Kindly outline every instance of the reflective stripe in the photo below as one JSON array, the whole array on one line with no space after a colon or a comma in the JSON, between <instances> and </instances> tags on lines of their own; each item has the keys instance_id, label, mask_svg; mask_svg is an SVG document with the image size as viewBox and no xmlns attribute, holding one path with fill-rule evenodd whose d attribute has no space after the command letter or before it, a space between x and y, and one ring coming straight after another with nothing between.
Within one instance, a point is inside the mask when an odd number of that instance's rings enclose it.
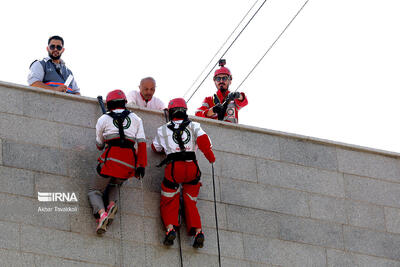
<instances>
[{"instance_id":1,"label":"reflective stripe","mask_svg":"<svg viewBox=\"0 0 400 267\"><path fill-rule=\"evenodd\" d=\"M167 197L171 198L172 197L173 197L180 192L180 187L174 192L166 192L162 190L161 191L161 195Z\"/></svg>"},{"instance_id":2,"label":"reflective stripe","mask_svg":"<svg viewBox=\"0 0 400 267\"><path fill-rule=\"evenodd\" d=\"M208 103L202 103L202 106L204 106L208 108L209 108L209 107Z\"/></svg>"},{"instance_id":3,"label":"reflective stripe","mask_svg":"<svg viewBox=\"0 0 400 267\"><path fill-rule=\"evenodd\" d=\"M107 156L107 161L111 160L112 161L117 162L121 164L131 168L134 169L136 168L134 166L120 160L114 158L108 157ZM102 157L99 158L103 161L106 160Z\"/></svg>"},{"instance_id":4,"label":"reflective stripe","mask_svg":"<svg viewBox=\"0 0 400 267\"><path fill-rule=\"evenodd\" d=\"M146 142L146 139L143 138L139 138L135 140L139 143L140 142Z\"/></svg>"},{"instance_id":5,"label":"reflective stripe","mask_svg":"<svg viewBox=\"0 0 400 267\"><path fill-rule=\"evenodd\" d=\"M192 201L197 202L197 197L193 197L187 193L186 194Z\"/></svg>"}]
</instances>

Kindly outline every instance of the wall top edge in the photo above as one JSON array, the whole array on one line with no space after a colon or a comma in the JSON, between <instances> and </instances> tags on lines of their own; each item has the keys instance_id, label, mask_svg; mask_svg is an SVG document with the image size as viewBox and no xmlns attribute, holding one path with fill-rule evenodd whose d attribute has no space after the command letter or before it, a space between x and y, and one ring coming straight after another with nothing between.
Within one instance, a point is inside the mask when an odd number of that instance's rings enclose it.
<instances>
[{"instance_id":1,"label":"wall top edge","mask_svg":"<svg viewBox=\"0 0 400 267\"><path fill-rule=\"evenodd\" d=\"M204 124L215 125L226 128L242 131L242 130L286 138L301 140L319 144L357 151L398 158L400 159L400 153L366 147L340 142L314 137L297 134L278 131L252 126L240 124L235 124L192 116L189 116L192 120L200 122ZM23 85L2 81L0 81L0 86L17 90L26 91L41 94L51 95L55 97L68 99L81 102L97 103L97 99L95 98L84 96L78 96L29 86ZM163 111L151 110L133 105L128 105L129 108L143 112L163 115Z\"/></svg>"}]
</instances>

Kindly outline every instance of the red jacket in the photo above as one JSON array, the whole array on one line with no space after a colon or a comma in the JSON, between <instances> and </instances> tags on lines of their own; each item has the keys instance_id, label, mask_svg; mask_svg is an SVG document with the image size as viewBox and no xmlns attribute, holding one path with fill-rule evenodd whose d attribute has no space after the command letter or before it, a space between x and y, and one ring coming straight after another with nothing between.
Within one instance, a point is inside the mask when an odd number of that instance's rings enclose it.
<instances>
[{"instance_id":1,"label":"red jacket","mask_svg":"<svg viewBox=\"0 0 400 267\"><path fill-rule=\"evenodd\" d=\"M195 116L202 117L214 119L218 119L217 113L210 117L206 115L208 111L218 103L222 104L227 96L231 92L227 90L224 95L223 95L219 89L216 94L218 99L215 99L215 96L210 96L205 98L203 102L201 107L196 111ZM237 99L234 100L229 103L223 120L229 122L238 123L238 112L240 109L248 104L248 100L244 93L241 93L244 99L241 101Z\"/></svg>"}]
</instances>

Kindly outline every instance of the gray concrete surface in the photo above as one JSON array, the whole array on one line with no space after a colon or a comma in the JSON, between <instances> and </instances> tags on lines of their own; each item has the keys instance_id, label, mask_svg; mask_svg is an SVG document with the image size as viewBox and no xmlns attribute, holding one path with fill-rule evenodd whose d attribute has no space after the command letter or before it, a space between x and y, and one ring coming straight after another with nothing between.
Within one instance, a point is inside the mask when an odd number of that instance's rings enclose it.
<instances>
[{"instance_id":1,"label":"gray concrete surface","mask_svg":"<svg viewBox=\"0 0 400 267\"><path fill-rule=\"evenodd\" d=\"M215 175L222 262L222 266L364 266L400 266L400 154L287 133L196 118L191 118L200 122L212 140L216 156ZM118 215L106 234L101 237L94 234L95 224L86 196L87 183L95 173L96 161L99 153L95 148L95 123L101 112L96 99L63 94L0 81L0 266L181 266L178 244L166 249L162 244L164 231L159 214L160 184L164 171L154 166L163 158L151 152L150 144L157 128L165 122L161 112L134 108L134 112L143 119L147 139L149 164L144 181L130 180L121 189L121 216ZM199 152L199 164L203 173L198 205L206 235L205 247L196 251L191 246L192 239L182 229L182 257L184 266L218 266L211 167ZM75 192L78 203L46 203L38 201L38 192ZM42 212L39 208L77 208L71 212Z\"/></svg>"}]
</instances>

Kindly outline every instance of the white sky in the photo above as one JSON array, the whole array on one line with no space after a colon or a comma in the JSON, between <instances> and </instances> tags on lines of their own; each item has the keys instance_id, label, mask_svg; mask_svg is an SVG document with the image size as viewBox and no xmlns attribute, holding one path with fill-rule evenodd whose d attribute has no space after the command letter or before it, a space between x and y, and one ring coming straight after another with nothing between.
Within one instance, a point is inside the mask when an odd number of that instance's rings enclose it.
<instances>
[{"instance_id":1,"label":"white sky","mask_svg":"<svg viewBox=\"0 0 400 267\"><path fill-rule=\"evenodd\" d=\"M399 70L400 60L399 16L400 0L310 0L306 7L241 88L248 95L249 105L240 111L239 122L244 124L392 151L400 152L400 126L398 121L400 92ZM84 96L106 95L112 89L122 89L126 92L136 89L141 77L152 76L157 80L156 95L167 103L169 99L183 95L256 0L140 1L23 1L13 0L2 4L0 20L1 30L0 69L0 80L25 84L29 66L32 61L46 56L47 37L57 34L64 38L66 49L62 57L73 72ZM227 66L233 72L233 81L231 89L235 89L306 0L268 0L253 21L226 55ZM189 113L193 114L205 96L212 95L216 90L210 76L189 103Z\"/></svg>"}]
</instances>

